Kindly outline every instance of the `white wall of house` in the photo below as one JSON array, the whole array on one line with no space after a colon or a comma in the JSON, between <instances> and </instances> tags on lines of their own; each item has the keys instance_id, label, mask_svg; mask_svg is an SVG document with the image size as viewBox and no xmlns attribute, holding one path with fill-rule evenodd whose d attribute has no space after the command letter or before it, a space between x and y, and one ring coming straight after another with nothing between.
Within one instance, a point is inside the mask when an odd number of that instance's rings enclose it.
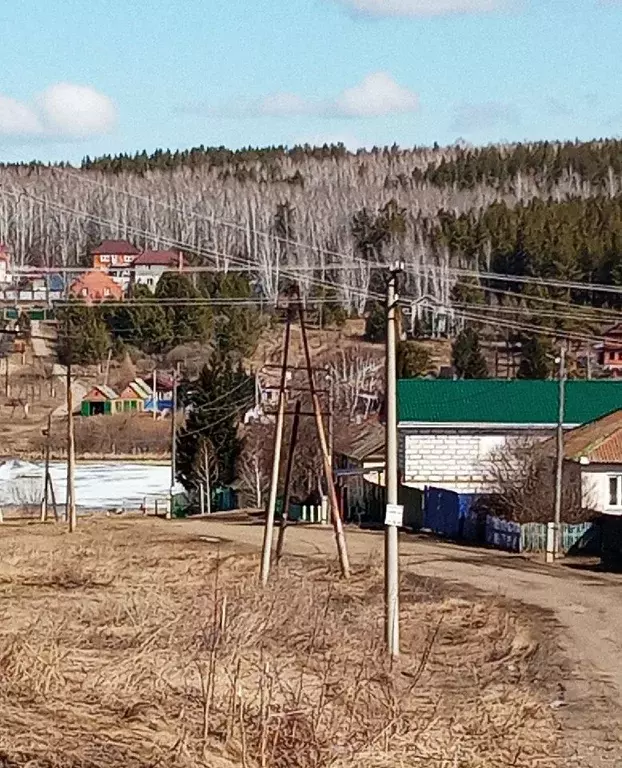
<instances>
[{"instance_id":1,"label":"white wall of house","mask_svg":"<svg viewBox=\"0 0 622 768\"><path fill-rule=\"evenodd\" d=\"M136 284L145 285L153 291L156 287L160 279L164 273L171 270L172 267L160 265L139 265L134 268L134 280Z\"/></svg>"},{"instance_id":2,"label":"white wall of house","mask_svg":"<svg viewBox=\"0 0 622 768\"><path fill-rule=\"evenodd\" d=\"M582 497L584 506L591 508L598 512L612 514L622 515L622 464L589 464L581 466Z\"/></svg>"},{"instance_id":3,"label":"white wall of house","mask_svg":"<svg viewBox=\"0 0 622 768\"><path fill-rule=\"evenodd\" d=\"M461 493L481 493L492 490L487 474L487 465L493 452L503 447L507 441L519 437L544 439L554 434L550 427L516 428L509 425L489 428L480 427L407 428L400 431L400 468L403 474L403 482L407 485L423 489L426 485L434 485Z\"/></svg>"}]
</instances>

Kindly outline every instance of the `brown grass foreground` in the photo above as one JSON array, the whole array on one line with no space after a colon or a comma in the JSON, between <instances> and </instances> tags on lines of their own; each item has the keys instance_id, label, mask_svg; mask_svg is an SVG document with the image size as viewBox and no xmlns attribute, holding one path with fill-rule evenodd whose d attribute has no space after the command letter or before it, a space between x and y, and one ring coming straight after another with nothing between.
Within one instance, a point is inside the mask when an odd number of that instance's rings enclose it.
<instances>
[{"instance_id":1,"label":"brown grass foreground","mask_svg":"<svg viewBox=\"0 0 622 768\"><path fill-rule=\"evenodd\" d=\"M403 657L391 670L383 654L381 573L374 564L356 574L349 585L338 581L329 567L300 561L288 562L265 592L257 588L257 558L205 540L170 533L163 521L113 520L85 520L74 537L51 525L6 525L0 539L0 766L67 767L201 766L259 768L321 768L419 766L458 768L509 766L550 768L568 764L562 755L561 735L541 680L545 671L544 651L529 621L500 604L479 597L451 596L441 584L408 578L403 591Z\"/></svg>"}]
</instances>

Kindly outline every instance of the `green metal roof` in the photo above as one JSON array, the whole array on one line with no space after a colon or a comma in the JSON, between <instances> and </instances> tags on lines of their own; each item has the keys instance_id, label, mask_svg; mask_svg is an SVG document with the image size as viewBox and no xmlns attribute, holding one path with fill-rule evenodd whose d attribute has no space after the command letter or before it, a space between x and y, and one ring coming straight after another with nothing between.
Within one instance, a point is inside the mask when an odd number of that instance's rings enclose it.
<instances>
[{"instance_id":1,"label":"green metal roof","mask_svg":"<svg viewBox=\"0 0 622 768\"><path fill-rule=\"evenodd\" d=\"M511 380L489 379L483 380L410 379L398 381L398 422L421 422L437 424L477 423L526 425L531 424L556 424L558 411L558 382L553 380ZM622 407L622 381L610 380L570 380L566 384L565 424L572 425L584 424Z\"/></svg>"}]
</instances>

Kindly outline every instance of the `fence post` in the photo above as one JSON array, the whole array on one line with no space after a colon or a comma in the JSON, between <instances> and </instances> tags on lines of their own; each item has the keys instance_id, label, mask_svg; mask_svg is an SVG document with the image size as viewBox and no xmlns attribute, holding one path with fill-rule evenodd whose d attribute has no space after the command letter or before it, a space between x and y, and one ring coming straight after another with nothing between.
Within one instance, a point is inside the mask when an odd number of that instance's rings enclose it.
<instances>
[{"instance_id":1,"label":"fence post","mask_svg":"<svg viewBox=\"0 0 622 768\"><path fill-rule=\"evenodd\" d=\"M557 527L555 523L549 522L547 525L546 548L545 562L550 563L554 562L555 556L555 548Z\"/></svg>"},{"instance_id":2,"label":"fence post","mask_svg":"<svg viewBox=\"0 0 622 768\"><path fill-rule=\"evenodd\" d=\"M328 499L326 496L322 496L321 511L321 519L320 521L322 525L326 525L328 522Z\"/></svg>"}]
</instances>

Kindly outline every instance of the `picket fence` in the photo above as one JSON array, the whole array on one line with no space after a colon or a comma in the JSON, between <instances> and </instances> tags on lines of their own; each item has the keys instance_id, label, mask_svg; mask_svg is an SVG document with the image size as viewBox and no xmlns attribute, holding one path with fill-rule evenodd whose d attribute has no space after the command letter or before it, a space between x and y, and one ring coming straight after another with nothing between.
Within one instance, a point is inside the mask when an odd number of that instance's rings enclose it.
<instances>
[{"instance_id":1,"label":"picket fence","mask_svg":"<svg viewBox=\"0 0 622 768\"><path fill-rule=\"evenodd\" d=\"M500 550L518 553L523 552L544 552L546 547L547 524L536 523L522 524L503 520L491 515L486 515L477 510L476 502L481 501L482 496L473 494L460 494L444 489L429 487L425 489L424 502L423 529L454 540L486 545ZM563 551L567 552L598 533L592 523L562 524L561 541Z\"/></svg>"}]
</instances>

